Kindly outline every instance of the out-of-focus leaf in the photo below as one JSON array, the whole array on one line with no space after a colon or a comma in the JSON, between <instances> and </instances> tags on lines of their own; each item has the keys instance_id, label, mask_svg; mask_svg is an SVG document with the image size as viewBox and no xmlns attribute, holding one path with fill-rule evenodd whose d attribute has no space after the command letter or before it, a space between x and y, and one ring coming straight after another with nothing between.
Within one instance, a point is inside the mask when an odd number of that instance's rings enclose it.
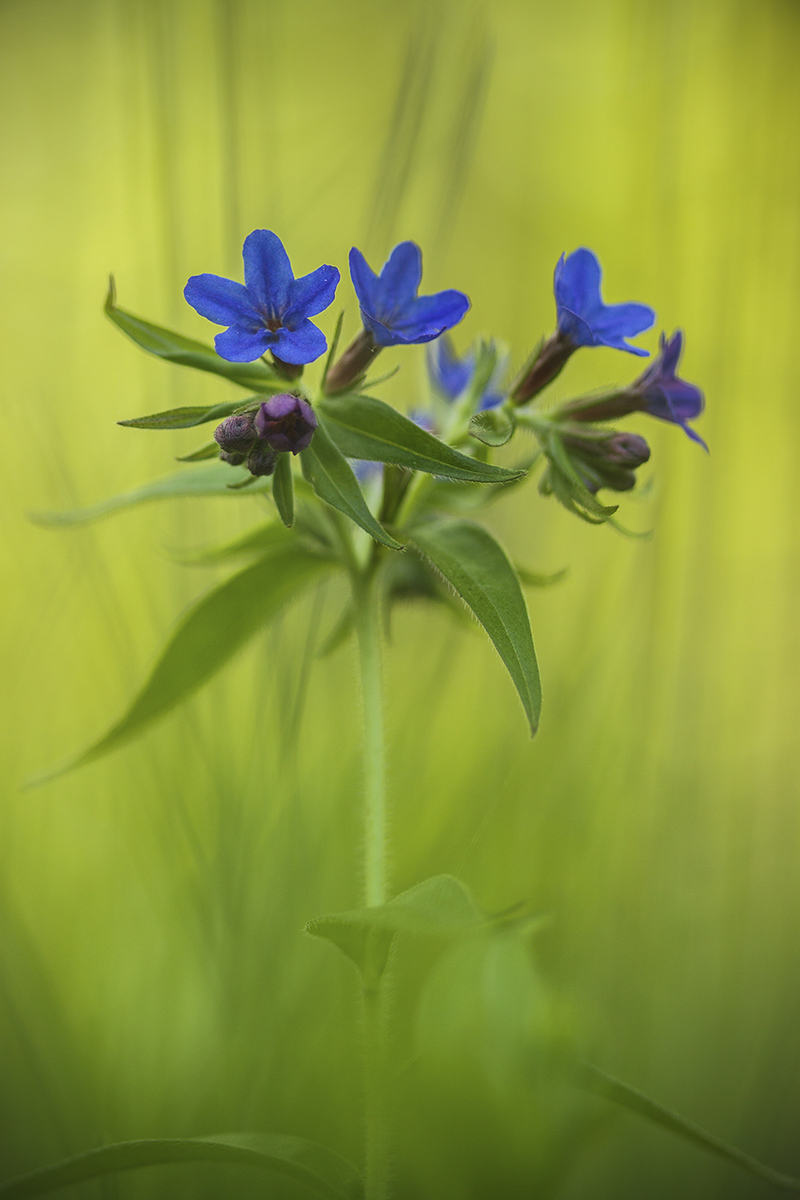
<instances>
[{"instance_id":1,"label":"out-of-focus leaf","mask_svg":"<svg viewBox=\"0 0 800 1200\"><path fill-rule=\"evenodd\" d=\"M228 485L232 482L246 482L248 478L254 478L242 467L234 467L222 462L189 470L183 470L83 508L51 512L35 512L28 515L37 524L49 526L69 526L86 523L109 515L115 512L153 501L191 497L220 496L229 496L233 493ZM255 481L251 492L263 492L269 489L269 479L264 477Z\"/></svg>"},{"instance_id":2,"label":"out-of-focus leaf","mask_svg":"<svg viewBox=\"0 0 800 1200\"><path fill-rule=\"evenodd\" d=\"M281 549L296 538L296 533L291 533L281 524L273 521L260 525L233 540L214 546L176 553L172 556L183 565L194 566L208 566L248 557L264 557Z\"/></svg>"},{"instance_id":3,"label":"out-of-focus leaf","mask_svg":"<svg viewBox=\"0 0 800 1200\"><path fill-rule=\"evenodd\" d=\"M727 1143L713 1134L651 1099L642 1093L594 1066L585 1064L579 1081L586 1089L611 1101L660 1126L670 1132L742 1168L778 1188L787 1191L800 1192L800 1179L786 1175L762 1163L743 1151Z\"/></svg>"},{"instance_id":4,"label":"out-of-focus leaf","mask_svg":"<svg viewBox=\"0 0 800 1200\"><path fill-rule=\"evenodd\" d=\"M354 962L363 975L378 978L385 967L393 938L399 932L430 936L451 937L477 929L486 923L487 918L478 908L464 884L452 875L440 875L431 878L402 893L384 905L332 914L313 919L306 926L306 932L330 941Z\"/></svg>"},{"instance_id":5,"label":"out-of-focus leaf","mask_svg":"<svg viewBox=\"0 0 800 1200\"><path fill-rule=\"evenodd\" d=\"M502 549L489 532L482 527L467 521L456 520L420 525L413 530L413 541L468 605L489 635L511 676L527 714L532 734L537 730L541 702L541 687L526 605L516 572Z\"/></svg>"},{"instance_id":6,"label":"out-of-focus leaf","mask_svg":"<svg viewBox=\"0 0 800 1200\"><path fill-rule=\"evenodd\" d=\"M490 408L474 414L469 423L469 431L472 436L489 446L501 446L507 443L513 435L515 428L514 418L502 408Z\"/></svg>"},{"instance_id":7,"label":"out-of-focus leaf","mask_svg":"<svg viewBox=\"0 0 800 1200\"><path fill-rule=\"evenodd\" d=\"M324 572L332 568L333 563L307 550L300 542L293 539L284 548L246 568L221 584L193 605L181 620L145 685L122 718L101 738L73 760L30 781L34 785L74 768L88 764L138 735L204 684L262 627L277 615L284 605Z\"/></svg>"},{"instance_id":8,"label":"out-of-focus leaf","mask_svg":"<svg viewBox=\"0 0 800 1200\"><path fill-rule=\"evenodd\" d=\"M346 642L355 629L355 619L352 604L347 604L331 631L325 639L317 652L318 658L326 658Z\"/></svg>"},{"instance_id":9,"label":"out-of-focus leaf","mask_svg":"<svg viewBox=\"0 0 800 1200\"><path fill-rule=\"evenodd\" d=\"M522 583L528 586L539 587L548 587L556 584L565 578L568 573L568 568L564 568L554 573L540 573L531 571L515 563L515 568L518 576Z\"/></svg>"},{"instance_id":10,"label":"out-of-focus leaf","mask_svg":"<svg viewBox=\"0 0 800 1200\"><path fill-rule=\"evenodd\" d=\"M309 447L301 452L303 474L319 497L363 528L376 540L393 549L400 550L404 547L387 533L369 510L360 487L351 467L343 455L328 435L326 428L320 423Z\"/></svg>"},{"instance_id":11,"label":"out-of-focus leaf","mask_svg":"<svg viewBox=\"0 0 800 1200\"><path fill-rule=\"evenodd\" d=\"M220 447L216 441L212 441L195 451L185 456L177 456L176 461L183 462L192 462L205 461L219 457Z\"/></svg>"},{"instance_id":12,"label":"out-of-focus leaf","mask_svg":"<svg viewBox=\"0 0 800 1200\"><path fill-rule=\"evenodd\" d=\"M89 1151L58 1163L32 1172L0 1186L1 1200L24 1200L121 1171L168 1164L202 1162L253 1167L298 1183L312 1194L332 1200L361 1200L364 1194L362 1180L355 1168L328 1149L310 1141L286 1135L245 1133L174 1139L150 1139L113 1144ZM270 1195L284 1195L283 1187L269 1190Z\"/></svg>"},{"instance_id":13,"label":"out-of-focus leaf","mask_svg":"<svg viewBox=\"0 0 800 1200\"><path fill-rule=\"evenodd\" d=\"M286 385L276 373L263 362L233 363L222 358L210 346L151 323L116 306L116 293L114 279L111 275L104 309L110 319L142 349L163 359L219 375L245 388L266 392L281 392Z\"/></svg>"},{"instance_id":14,"label":"out-of-focus leaf","mask_svg":"<svg viewBox=\"0 0 800 1200\"><path fill-rule=\"evenodd\" d=\"M117 422L121 426L151 430L168 430L189 428L213 421L219 421L243 407L239 400L205 407L183 407Z\"/></svg>"},{"instance_id":15,"label":"out-of-focus leaf","mask_svg":"<svg viewBox=\"0 0 800 1200\"><path fill-rule=\"evenodd\" d=\"M324 394L328 374L334 361L340 339L344 316L344 311L340 311L324 365L322 377L320 383L320 392Z\"/></svg>"},{"instance_id":16,"label":"out-of-focus leaf","mask_svg":"<svg viewBox=\"0 0 800 1200\"><path fill-rule=\"evenodd\" d=\"M555 429L548 431L545 444L546 453L549 460L548 470L541 482L540 489L545 493L549 490L567 509L589 523L601 524L607 521L618 509L617 505L606 506L600 503L594 494L590 492L581 478L570 458L558 432Z\"/></svg>"},{"instance_id":17,"label":"out-of-focus leaf","mask_svg":"<svg viewBox=\"0 0 800 1200\"><path fill-rule=\"evenodd\" d=\"M294 522L294 498L293 481L290 455L286 453L279 453L277 459L273 479L273 498L281 520L286 527L290 528Z\"/></svg>"},{"instance_id":18,"label":"out-of-focus leaf","mask_svg":"<svg viewBox=\"0 0 800 1200\"><path fill-rule=\"evenodd\" d=\"M517 479L521 473L478 461L459 452L417 425L397 410L377 399L365 395L347 394L324 400L317 405L330 434L342 452L348 457L390 463L458 480L488 483L498 483Z\"/></svg>"}]
</instances>

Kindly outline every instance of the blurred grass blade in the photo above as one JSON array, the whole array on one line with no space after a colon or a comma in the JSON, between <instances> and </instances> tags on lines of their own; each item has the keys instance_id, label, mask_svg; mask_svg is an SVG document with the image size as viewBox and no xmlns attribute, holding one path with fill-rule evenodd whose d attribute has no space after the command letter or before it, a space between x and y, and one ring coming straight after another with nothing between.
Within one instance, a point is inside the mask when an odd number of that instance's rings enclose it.
<instances>
[{"instance_id":1,"label":"blurred grass blade","mask_svg":"<svg viewBox=\"0 0 800 1200\"><path fill-rule=\"evenodd\" d=\"M361 1200L364 1194L360 1175L350 1164L325 1147L298 1137L270 1134L224 1134L195 1138L142 1140L114 1144L99 1148L27 1174L0 1186L0 1200L24 1200L116 1172L166 1164L202 1162L255 1167L301 1184L311 1194L331 1200ZM281 1187L267 1194L283 1197L285 1190Z\"/></svg>"},{"instance_id":2,"label":"blurred grass blade","mask_svg":"<svg viewBox=\"0 0 800 1200\"><path fill-rule=\"evenodd\" d=\"M243 406L238 400L212 406L200 407L183 407L135 418L118 421L117 424L126 427L154 430L167 430L189 428L205 423L222 419Z\"/></svg>"},{"instance_id":3,"label":"blurred grass blade","mask_svg":"<svg viewBox=\"0 0 800 1200\"><path fill-rule=\"evenodd\" d=\"M684 1118L598 1068L585 1063L582 1069L582 1083L585 1088L651 1121L672 1133L744 1169L776 1187L787 1191L800 1192L800 1180L777 1171Z\"/></svg>"},{"instance_id":4,"label":"blurred grass blade","mask_svg":"<svg viewBox=\"0 0 800 1200\"><path fill-rule=\"evenodd\" d=\"M330 941L352 960L363 974L373 970L380 974L385 966L392 940L397 932L406 932L419 935L452 936L473 930L485 924L486 920L463 883L452 875L440 875L428 879L399 895L385 905L342 912L315 918L304 927L309 934Z\"/></svg>"},{"instance_id":5,"label":"blurred grass blade","mask_svg":"<svg viewBox=\"0 0 800 1200\"><path fill-rule=\"evenodd\" d=\"M273 498L281 520L286 527L290 528L294 522L294 500L293 481L290 455L286 453L279 453L277 459L273 479Z\"/></svg>"},{"instance_id":6,"label":"blurred grass blade","mask_svg":"<svg viewBox=\"0 0 800 1200\"><path fill-rule=\"evenodd\" d=\"M210 460L218 457L220 450L219 444L215 441L206 444L197 450L187 455L176 457L176 461L189 463Z\"/></svg>"},{"instance_id":7,"label":"blurred grass blade","mask_svg":"<svg viewBox=\"0 0 800 1200\"><path fill-rule=\"evenodd\" d=\"M384 402L368 396L352 394L322 401L318 407L330 434L342 452L348 457L390 463L461 481L495 483L514 480L519 477L520 471L506 469L472 459L451 447Z\"/></svg>"},{"instance_id":8,"label":"blurred grass blade","mask_svg":"<svg viewBox=\"0 0 800 1200\"><path fill-rule=\"evenodd\" d=\"M369 509L355 475L343 455L328 435L324 425L320 423L308 448L301 452L302 469L305 477L319 497L359 525L376 540L392 549L400 550L404 547L388 534L378 522Z\"/></svg>"},{"instance_id":9,"label":"blurred grass blade","mask_svg":"<svg viewBox=\"0 0 800 1200\"><path fill-rule=\"evenodd\" d=\"M212 465L177 472L83 508L50 512L35 512L28 515L35 524L57 527L81 524L107 516L115 512L153 501L189 497L214 496L229 496L237 494L228 486L233 482L246 482L250 473L243 467L232 467L226 463L218 462ZM268 491L270 484L269 478L265 477L254 482L248 493Z\"/></svg>"},{"instance_id":10,"label":"blurred grass blade","mask_svg":"<svg viewBox=\"0 0 800 1200\"><path fill-rule=\"evenodd\" d=\"M541 687L526 605L516 572L502 549L489 532L482 527L467 521L455 520L428 524L415 529L412 540L469 606L488 634L510 673L528 717L532 734L536 732L541 704Z\"/></svg>"},{"instance_id":11,"label":"blurred grass blade","mask_svg":"<svg viewBox=\"0 0 800 1200\"><path fill-rule=\"evenodd\" d=\"M32 779L29 785L35 785L71 769L88 764L138 735L204 684L264 625L277 615L284 605L324 572L332 568L333 563L309 551L293 537L285 547L229 578L198 601L182 619L145 685L126 713L104 736L70 762Z\"/></svg>"},{"instance_id":12,"label":"blurred grass blade","mask_svg":"<svg viewBox=\"0 0 800 1200\"><path fill-rule=\"evenodd\" d=\"M222 376L242 387L260 391L281 391L285 385L265 363L233 363L222 358L210 346L151 323L116 306L116 293L114 279L111 275L104 310L107 316L142 349L160 358Z\"/></svg>"}]
</instances>

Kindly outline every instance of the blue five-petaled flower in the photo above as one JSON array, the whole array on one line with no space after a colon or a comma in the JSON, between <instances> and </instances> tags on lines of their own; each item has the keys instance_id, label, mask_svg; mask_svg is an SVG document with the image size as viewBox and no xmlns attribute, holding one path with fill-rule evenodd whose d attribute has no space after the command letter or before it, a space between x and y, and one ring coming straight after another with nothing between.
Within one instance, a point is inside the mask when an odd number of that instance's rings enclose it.
<instances>
[{"instance_id":1,"label":"blue five-petaled flower","mask_svg":"<svg viewBox=\"0 0 800 1200\"><path fill-rule=\"evenodd\" d=\"M319 358L327 348L326 336L308 319L320 313L332 303L340 276L338 269L327 264L298 279L294 277L288 256L277 234L267 230L255 230L245 239L243 250L245 285L210 273L191 277L184 290L185 299L201 316L229 328L215 337L215 347L220 356L229 361L248 362L256 360L268 350L279 360L295 365L307 364Z\"/></svg>"},{"instance_id":2,"label":"blue five-petaled flower","mask_svg":"<svg viewBox=\"0 0 800 1200\"><path fill-rule=\"evenodd\" d=\"M648 356L648 351L628 344L626 340L650 328L655 320L655 312L649 306L637 303L606 305L602 300L600 291L601 269L597 257L587 248L579 248L566 258L563 254L555 269L554 284L559 334L574 346L605 346L627 351L638 356Z\"/></svg>"},{"instance_id":3,"label":"blue five-petaled flower","mask_svg":"<svg viewBox=\"0 0 800 1200\"><path fill-rule=\"evenodd\" d=\"M428 371L436 390L448 401L454 401L465 392L472 382L478 363L478 357L474 348L469 350L462 356L458 355L450 338L446 334L428 347L427 356ZM491 408L501 403L503 396L500 386L500 381L505 365L501 360L497 365L481 396L477 400L476 409L481 410Z\"/></svg>"},{"instance_id":4,"label":"blue five-petaled flower","mask_svg":"<svg viewBox=\"0 0 800 1200\"><path fill-rule=\"evenodd\" d=\"M677 370L683 346L683 333L678 329L670 339L661 333L659 356L632 386L632 390L643 400L642 409L649 414L680 426L690 438L709 450L705 442L689 425L687 421L697 418L703 410L704 404L703 392L695 386L677 377Z\"/></svg>"},{"instance_id":5,"label":"blue five-petaled flower","mask_svg":"<svg viewBox=\"0 0 800 1200\"><path fill-rule=\"evenodd\" d=\"M354 247L350 253L350 272L359 301L365 327L370 331L376 344L381 347L429 342L460 322L470 306L469 298L461 292L451 289L428 296L416 296L422 273L422 257L420 247L408 240L396 246L378 276L370 267L361 252Z\"/></svg>"}]
</instances>

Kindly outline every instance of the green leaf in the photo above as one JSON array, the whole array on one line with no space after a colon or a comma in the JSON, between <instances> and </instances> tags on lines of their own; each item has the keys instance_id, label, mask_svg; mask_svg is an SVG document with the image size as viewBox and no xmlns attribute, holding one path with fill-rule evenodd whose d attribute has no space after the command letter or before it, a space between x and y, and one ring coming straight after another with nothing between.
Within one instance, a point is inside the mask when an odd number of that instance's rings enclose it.
<instances>
[{"instance_id":1,"label":"green leaf","mask_svg":"<svg viewBox=\"0 0 800 1200\"><path fill-rule=\"evenodd\" d=\"M195 603L183 617L145 685L122 718L101 738L73 760L32 780L31 784L37 784L66 771L90 763L138 735L204 684L264 625L276 616L285 604L325 571L331 569L332 562L314 554L293 539L286 546L229 578Z\"/></svg>"},{"instance_id":2,"label":"green leaf","mask_svg":"<svg viewBox=\"0 0 800 1200\"><path fill-rule=\"evenodd\" d=\"M469 423L469 431L471 435L483 443L490 446L502 446L510 440L515 430L515 421L512 415L504 409L498 408L491 408L474 414Z\"/></svg>"},{"instance_id":3,"label":"green leaf","mask_svg":"<svg viewBox=\"0 0 800 1200\"><path fill-rule=\"evenodd\" d=\"M458 480L488 483L498 483L520 478L520 470L510 470L477 461L459 452L417 425L395 409L381 401L364 395L348 394L323 400L316 406L330 434L343 454L353 458L386 462Z\"/></svg>"},{"instance_id":4,"label":"green leaf","mask_svg":"<svg viewBox=\"0 0 800 1200\"><path fill-rule=\"evenodd\" d=\"M515 570L520 580L524 585L542 588L552 586L564 579L568 573L569 568L565 568L553 573L545 573L533 572L515 563Z\"/></svg>"},{"instance_id":5,"label":"green leaf","mask_svg":"<svg viewBox=\"0 0 800 1200\"><path fill-rule=\"evenodd\" d=\"M413 530L412 540L469 606L488 634L510 674L524 706L533 735L538 724L541 701L540 681L525 600L515 570L502 549L489 532L482 527L463 519L422 525Z\"/></svg>"},{"instance_id":6,"label":"green leaf","mask_svg":"<svg viewBox=\"0 0 800 1200\"><path fill-rule=\"evenodd\" d=\"M182 565L193 566L208 566L248 557L262 557L280 550L285 546L295 540L297 534L289 532L282 524L273 521L259 525L233 540L214 546L176 553L173 557Z\"/></svg>"},{"instance_id":7,"label":"green leaf","mask_svg":"<svg viewBox=\"0 0 800 1200\"><path fill-rule=\"evenodd\" d=\"M649 1098L642 1093L594 1066L585 1063L580 1083L588 1090L625 1108L721 1158L731 1162L778 1188L789 1191L800 1192L800 1179L786 1175L760 1162L748 1154L703 1129L699 1126Z\"/></svg>"},{"instance_id":8,"label":"green leaf","mask_svg":"<svg viewBox=\"0 0 800 1200\"><path fill-rule=\"evenodd\" d=\"M320 392L324 393L328 374L330 370L334 360L341 336L342 327L344 318L344 311L342 310L339 314L333 335L325 362L320 384Z\"/></svg>"},{"instance_id":9,"label":"green leaf","mask_svg":"<svg viewBox=\"0 0 800 1200\"><path fill-rule=\"evenodd\" d=\"M239 400L207 407L184 407L117 422L120 426L153 430L167 430L189 428L205 423L225 418L243 407ZM254 402L259 398L253 397Z\"/></svg>"},{"instance_id":10,"label":"green leaf","mask_svg":"<svg viewBox=\"0 0 800 1200\"><path fill-rule=\"evenodd\" d=\"M560 502L570 511L589 523L598 524L605 523L618 509L617 505L608 506L602 505L588 489L578 473L556 429L550 429L545 440L545 451L550 461L548 473L543 480Z\"/></svg>"},{"instance_id":11,"label":"green leaf","mask_svg":"<svg viewBox=\"0 0 800 1200\"><path fill-rule=\"evenodd\" d=\"M452 937L480 928L488 920L477 907L465 885L452 875L439 875L431 878L402 893L386 904L378 907L364 908L327 915L312 920L304 927L309 934L330 941L355 963L362 974L376 980L384 970L394 936L400 932L429 936Z\"/></svg>"},{"instance_id":12,"label":"green leaf","mask_svg":"<svg viewBox=\"0 0 800 1200\"><path fill-rule=\"evenodd\" d=\"M192 470L183 470L83 508L62 511L30 513L29 517L34 523L47 526L68 526L86 523L109 515L115 512L153 501L189 497L228 496L232 494L228 485L232 482L246 482L250 476L244 467L232 467L222 461ZM263 477L255 482L250 494L267 491L269 487L269 478Z\"/></svg>"},{"instance_id":13,"label":"green leaf","mask_svg":"<svg viewBox=\"0 0 800 1200\"><path fill-rule=\"evenodd\" d=\"M219 457L220 447L216 441L212 441L190 454L183 456L177 456L176 461L183 462L194 462L203 461Z\"/></svg>"},{"instance_id":14,"label":"green leaf","mask_svg":"<svg viewBox=\"0 0 800 1200\"><path fill-rule=\"evenodd\" d=\"M17 1178L0 1187L1 1200L23 1200L117 1172L165 1164L202 1162L255 1167L301 1184L312 1194L332 1200L361 1200L364 1192L360 1175L350 1164L328 1149L310 1141L286 1135L237 1133L175 1139L150 1139L113 1144L92 1150ZM283 1188L270 1194L283 1195Z\"/></svg>"},{"instance_id":15,"label":"green leaf","mask_svg":"<svg viewBox=\"0 0 800 1200\"><path fill-rule=\"evenodd\" d=\"M311 485L318 497L358 524L376 540L393 549L400 550L404 547L387 533L369 510L360 487L351 467L329 436L325 427L320 422L309 447L301 452L301 461L304 476Z\"/></svg>"},{"instance_id":16,"label":"green leaf","mask_svg":"<svg viewBox=\"0 0 800 1200\"><path fill-rule=\"evenodd\" d=\"M281 392L286 385L271 368L262 362L244 363L230 362L222 358L209 346L149 322L116 306L116 293L114 279L111 275L104 309L107 316L129 337L144 350L163 359L219 375L243 387L266 392Z\"/></svg>"},{"instance_id":17,"label":"green leaf","mask_svg":"<svg viewBox=\"0 0 800 1200\"><path fill-rule=\"evenodd\" d=\"M273 479L273 498L283 524L287 527L291 527L294 522L294 497L291 458L288 453L278 453Z\"/></svg>"}]
</instances>

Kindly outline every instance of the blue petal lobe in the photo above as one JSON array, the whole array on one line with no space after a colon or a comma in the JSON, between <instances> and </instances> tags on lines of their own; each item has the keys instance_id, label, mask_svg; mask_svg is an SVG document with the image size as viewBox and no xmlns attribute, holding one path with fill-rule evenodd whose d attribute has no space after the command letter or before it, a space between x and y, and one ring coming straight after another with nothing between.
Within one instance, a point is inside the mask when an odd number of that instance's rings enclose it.
<instances>
[{"instance_id":1,"label":"blue petal lobe","mask_svg":"<svg viewBox=\"0 0 800 1200\"><path fill-rule=\"evenodd\" d=\"M438 339L434 345L429 345L427 360L430 375L436 387L449 399L454 400L467 388L474 371L475 364L474 353L469 352L462 359L456 354L451 338L445 334Z\"/></svg>"},{"instance_id":2,"label":"blue petal lobe","mask_svg":"<svg viewBox=\"0 0 800 1200\"><path fill-rule=\"evenodd\" d=\"M316 270L292 282L289 287L288 296L288 306L283 315L283 324L291 329L307 317L314 316L325 310L333 301L340 277L338 269L332 266L324 265Z\"/></svg>"},{"instance_id":3,"label":"blue petal lobe","mask_svg":"<svg viewBox=\"0 0 800 1200\"><path fill-rule=\"evenodd\" d=\"M464 317L470 306L470 300L464 293L451 289L433 295L420 297L408 305L393 324L393 329L407 337L415 330L422 336L410 340L430 340L459 323Z\"/></svg>"},{"instance_id":4,"label":"blue petal lobe","mask_svg":"<svg viewBox=\"0 0 800 1200\"><path fill-rule=\"evenodd\" d=\"M567 338L574 346L592 346L596 344L594 333L589 324L575 313L565 307L559 306L557 310L557 322L560 333Z\"/></svg>"},{"instance_id":5,"label":"blue petal lobe","mask_svg":"<svg viewBox=\"0 0 800 1200\"><path fill-rule=\"evenodd\" d=\"M562 256L557 265L554 278L554 288L557 305L585 317L603 304L600 297L601 269L597 257L587 248L581 247L567 257Z\"/></svg>"},{"instance_id":6,"label":"blue petal lobe","mask_svg":"<svg viewBox=\"0 0 800 1200\"><path fill-rule=\"evenodd\" d=\"M263 327L256 331L247 330L239 326L234 326L215 336L215 347L219 355L226 360L234 362L252 362L259 358L266 350L274 340L275 335Z\"/></svg>"},{"instance_id":7,"label":"blue petal lobe","mask_svg":"<svg viewBox=\"0 0 800 1200\"><path fill-rule=\"evenodd\" d=\"M647 305L632 302L604 306L588 320L595 334L604 339L607 337L625 338L634 336L652 327L656 319L655 311Z\"/></svg>"},{"instance_id":8,"label":"blue petal lobe","mask_svg":"<svg viewBox=\"0 0 800 1200\"><path fill-rule=\"evenodd\" d=\"M375 315L385 320L391 314L397 312L414 299L422 277L422 253L420 247L412 241L407 241L397 245L392 251L380 274L374 296L376 310Z\"/></svg>"},{"instance_id":9,"label":"blue petal lobe","mask_svg":"<svg viewBox=\"0 0 800 1200\"><path fill-rule=\"evenodd\" d=\"M275 344L271 347L275 356L288 363L298 365L310 363L324 354L327 348L327 342L323 333L310 320L304 319L294 329L280 328L275 335Z\"/></svg>"},{"instance_id":10,"label":"blue petal lobe","mask_svg":"<svg viewBox=\"0 0 800 1200\"><path fill-rule=\"evenodd\" d=\"M353 247L350 252L349 259L351 278L362 309L368 312L373 312L375 308L374 301L375 291L378 282L378 278L373 270L368 265L363 255L357 248Z\"/></svg>"},{"instance_id":11,"label":"blue petal lobe","mask_svg":"<svg viewBox=\"0 0 800 1200\"><path fill-rule=\"evenodd\" d=\"M250 325L255 330L262 322L261 317L254 306L246 288L238 282L211 274L202 274L190 278L184 289L184 295L187 301L200 315L217 324L230 325L237 323Z\"/></svg>"},{"instance_id":12,"label":"blue petal lobe","mask_svg":"<svg viewBox=\"0 0 800 1200\"><path fill-rule=\"evenodd\" d=\"M281 241L276 234L268 230L254 230L245 240L243 248L244 270L246 286L254 301L272 317L279 317L287 306L290 285L294 279L289 259Z\"/></svg>"}]
</instances>

